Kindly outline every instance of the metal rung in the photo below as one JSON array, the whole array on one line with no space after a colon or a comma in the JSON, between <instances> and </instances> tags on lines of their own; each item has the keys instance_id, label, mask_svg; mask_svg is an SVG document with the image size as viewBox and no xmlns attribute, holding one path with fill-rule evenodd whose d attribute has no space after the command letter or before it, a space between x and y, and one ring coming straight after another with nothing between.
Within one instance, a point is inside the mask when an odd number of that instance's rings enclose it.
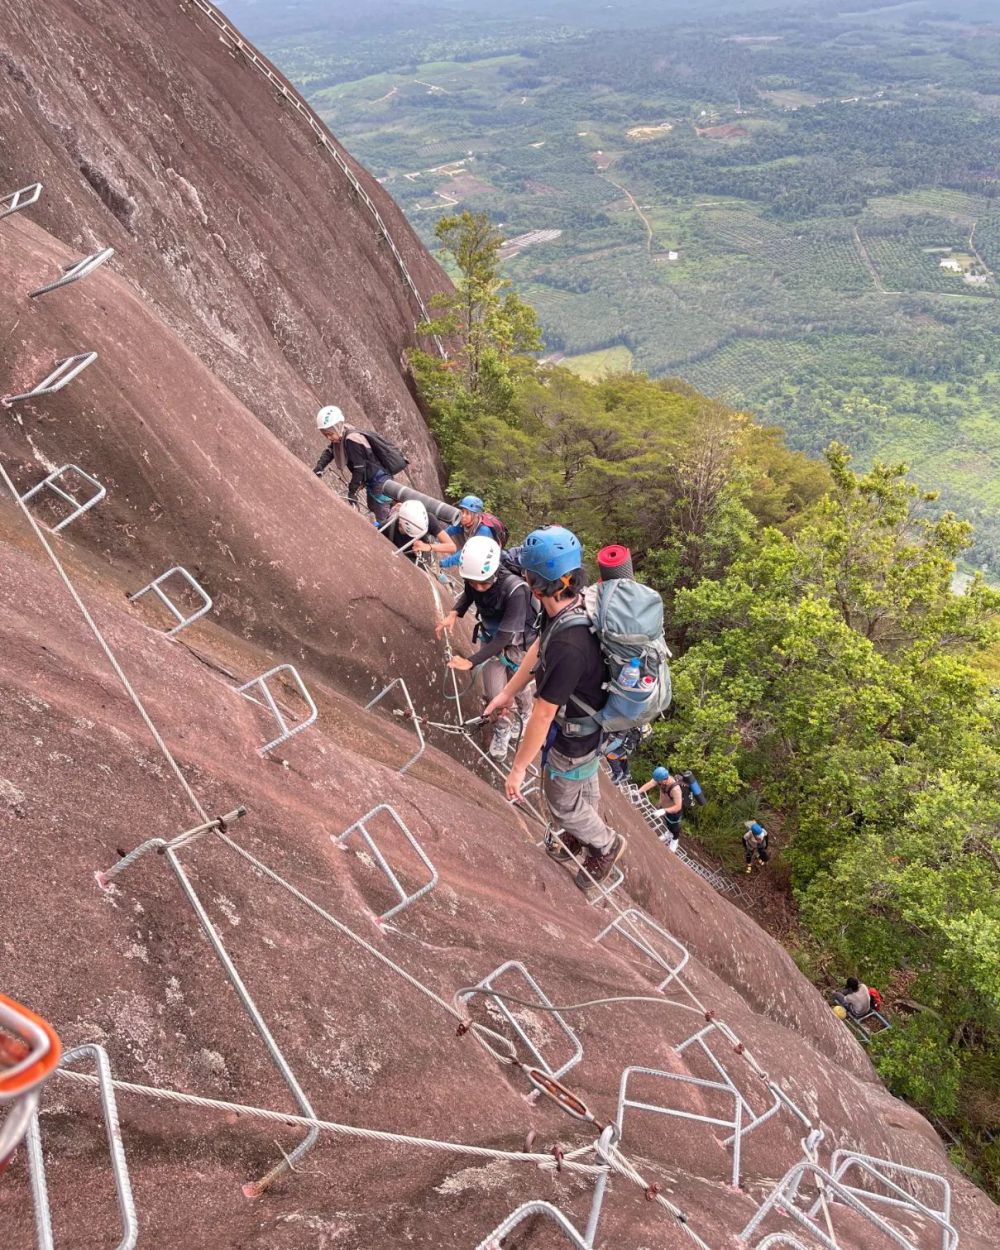
<instances>
[{"instance_id":1,"label":"metal rung","mask_svg":"<svg viewBox=\"0 0 1000 1250\"><path fill-rule=\"evenodd\" d=\"M802 1161L794 1166L779 1182L739 1235L740 1239L748 1243L770 1214L775 1211L793 1220L806 1230L809 1236L828 1250L840 1250L835 1238L808 1214L795 1205L802 1180L808 1175L814 1179L821 1194L825 1194L828 1200L835 1198L874 1225L904 1250L917 1250L913 1242L884 1220L850 1190L816 1164L809 1161Z\"/></svg>"},{"instance_id":2,"label":"metal rung","mask_svg":"<svg viewBox=\"0 0 1000 1250\"><path fill-rule=\"evenodd\" d=\"M625 879L623 870L615 864L606 880L596 883L597 888L592 896L588 895L587 900L591 907L600 904L622 885Z\"/></svg>"},{"instance_id":3,"label":"metal rung","mask_svg":"<svg viewBox=\"0 0 1000 1250\"><path fill-rule=\"evenodd\" d=\"M4 396L0 401L6 408L16 403L60 391L97 359L98 353L93 351L64 358L58 362L48 376L28 391L18 394Z\"/></svg>"},{"instance_id":4,"label":"metal rung","mask_svg":"<svg viewBox=\"0 0 1000 1250\"><path fill-rule=\"evenodd\" d=\"M59 532L102 500L106 494L106 488L93 477L76 465L64 465L44 478L20 498L21 502L25 503L46 488L63 500L75 506L73 511L52 528L53 532ZM74 473L94 488L95 492L86 502L81 503L56 483L63 474L70 472Z\"/></svg>"},{"instance_id":5,"label":"metal rung","mask_svg":"<svg viewBox=\"0 0 1000 1250\"><path fill-rule=\"evenodd\" d=\"M756 1245L755 1250L771 1250L772 1247L788 1247L794 1250L809 1250L803 1243L793 1236L779 1233L770 1235Z\"/></svg>"},{"instance_id":6,"label":"metal rung","mask_svg":"<svg viewBox=\"0 0 1000 1250\"><path fill-rule=\"evenodd\" d=\"M178 623L167 632L167 636L173 636L210 611L213 605L212 599L191 574L181 566L175 566L162 574L140 590L128 596L130 601L135 602L151 590L176 619ZM202 602L202 606L187 617L161 588L162 584L174 575L181 576Z\"/></svg>"},{"instance_id":7,"label":"metal rung","mask_svg":"<svg viewBox=\"0 0 1000 1250\"><path fill-rule=\"evenodd\" d=\"M423 754L426 748L426 744L420 722L405 682L402 678L396 678L385 687L365 706L364 710L369 711L384 699L393 688L399 686L409 714L408 718L413 725L417 736L419 746L417 752L404 763L398 770L400 774L406 773L410 768Z\"/></svg>"},{"instance_id":8,"label":"metal rung","mask_svg":"<svg viewBox=\"0 0 1000 1250\"><path fill-rule=\"evenodd\" d=\"M295 667L287 664L277 666L237 688L237 692L250 701L269 710L275 718L282 732L277 737L260 748L259 753L263 755L300 733L316 721L318 714L316 706ZM309 713L305 719L293 724L289 723L278 706L267 684L267 680L280 673L287 674L308 707ZM253 687L259 687L263 702L247 692Z\"/></svg>"},{"instance_id":9,"label":"metal rung","mask_svg":"<svg viewBox=\"0 0 1000 1250\"><path fill-rule=\"evenodd\" d=\"M573 1054L559 1068L552 1068L515 1016L503 998L490 998L497 1008L528 1048L540 1068L551 1077L558 1079L578 1063L583 1058L583 1048L578 1036L557 1011L545 1011L545 1017L554 1021L573 1048ZM548 1007L553 1007L551 1001L520 961L506 961L476 984L479 989L496 989L495 983L505 972L514 972L522 978L540 1003ZM470 992L461 996L463 1001L475 997L481 997ZM523 1008L524 1012L531 1008Z\"/></svg>"},{"instance_id":10,"label":"metal rung","mask_svg":"<svg viewBox=\"0 0 1000 1250\"><path fill-rule=\"evenodd\" d=\"M661 993L670 982L677 978L689 959L689 952L686 947L652 919L637 908L627 908L597 935L595 941L599 942L609 933L614 930L650 958L668 974L656 988ZM651 938L655 935L681 955L679 959L666 957L653 946ZM650 938L643 936L641 929L650 930Z\"/></svg>"},{"instance_id":11,"label":"metal rung","mask_svg":"<svg viewBox=\"0 0 1000 1250\"><path fill-rule=\"evenodd\" d=\"M533 1216L539 1216L548 1220L559 1228L571 1245L581 1250L590 1250L590 1245L559 1210L550 1203L542 1201L532 1201L522 1205L509 1215L477 1246L475 1250L502 1250L501 1239Z\"/></svg>"},{"instance_id":12,"label":"metal rung","mask_svg":"<svg viewBox=\"0 0 1000 1250\"><path fill-rule=\"evenodd\" d=\"M29 298L37 298L47 293L70 284L86 277L115 254L115 249L111 247L106 247L64 268L62 276L48 284L29 292Z\"/></svg>"},{"instance_id":13,"label":"metal rung","mask_svg":"<svg viewBox=\"0 0 1000 1250\"><path fill-rule=\"evenodd\" d=\"M436 869L415 837L393 808L386 804L380 804L352 824L349 828L339 835L331 835L331 840L343 850L347 850L343 844L356 830L400 897L401 901L378 917L379 922L383 923L409 906L435 887L439 879ZM417 856L430 873L430 880L413 893L408 893L385 858L365 824L381 812L385 812L403 835Z\"/></svg>"},{"instance_id":14,"label":"metal rung","mask_svg":"<svg viewBox=\"0 0 1000 1250\"><path fill-rule=\"evenodd\" d=\"M855 1151L839 1149L832 1154L830 1168L835 1181L843 1182L844 1176L853 1169L860 1171L876 1184L882 1185L892 1192L888 1195L855 1185L844 1185L846 1190L867 1203L878 1202L924 1215L942 1228L942 1250L956 1250L960 1237L951 1222L951 1187L943 1175L900 1164L893 1161L865 1155ZM937 1209L922 1201L892 1178L892 1173L928 1182L941 1191L941 1205ZM810 1217L814 1218L818 1207L818 1201L809 1211Z\"/></svg>"},{"instance_id":15,"label":"metal rung","mask_svg":"<svg viewBox=\"0 0 1000 1250\"><path fill-rule=\"evenodd\" d=\"M721 1080L732 1089L742 1105L744 1116L740 1131L741 1136L745 1136L775 1115L782 1108L783 1100L772 1091L773 1103L758 1115L752 1107L708 1042L720 1034L732 1049L737 1045L742 1048L740 1053L754 1061L746 1047L724 1023L720 1021L708 1024L676 1047L677 1053L682 1055L691 1045L699 1048ZM806 1118L787 1095L784 1101L803 1121L808 1122ZM724 1143L727 1147L734 1144L734 1137L728 1137Z\"/></svg>"},{"instance_id":16,"label":"metal rung","mask_svg":"<svg viewBox=\"0 0 1000 1250\"><path fill-rule=\"evenodd\" d=\"M39 200L43 187L42 182L36 182L0 198L0 220L34 204Z\"/></svg>"},{"instance_id":17,"label":"metal rung","mask_svg":"<svg viewBox=\"0 0 1000 1250\"><path fill-rule=\"evenodd\" d=\"M640 1066L630 1066L624 1070L620 1082L618 1106L616 1120L619 1130L624 1137L624 1116L626 1109L631 1108L732 1129L734 1135L733 1139L732 1186L738 1186L740 1177L741 1145L743 1114L743 1100L730 1082L711 1081L683 1074L663 1071ZM717 1093L733 1101L733 1112L731 1120L714 1116L706 1116L663 1105L636 1101L628 1097L629 1078L634 1075L649 1076L669 1083L667 1089L676 1084L688 1085L708 1092Z\"/></svg>"},{"instance_id":18,"label":"metal rung","mask_svg":"<svg viewBox=\"0 0 1000 1250\"><path fill-rule=\"evenodd\" d=\"M119 1127L116 1100L108 1055L100 1045L87 1044L65 1053L59 1066L67 1066L82 1058L93 1058L97 1072L103 1119L105 1123L115 1190L123 1235L115 1250L133 1250L138 1239L139 1230L127 1163ZM38 1116L36 1111L28 1128L27 1139L29 1172L35 1216L38 1250L53 1250L51 1217Z\"/></svg>"}]
</instances>

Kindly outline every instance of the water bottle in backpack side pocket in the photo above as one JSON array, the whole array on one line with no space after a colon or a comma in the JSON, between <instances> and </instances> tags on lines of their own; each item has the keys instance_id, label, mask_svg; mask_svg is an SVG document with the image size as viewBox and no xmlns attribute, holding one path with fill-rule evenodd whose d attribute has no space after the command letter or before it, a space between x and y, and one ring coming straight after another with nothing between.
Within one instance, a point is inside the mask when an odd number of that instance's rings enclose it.
<instances>
[{"instance_id":1,"label":"water bottle in backpack side pocket","mask_svg":"<svg viewBox=\"0 0 1000 1250\"><path fill-rule=\"evenodd\" d=\"M618 677L618 685L626 689L635 689L639 687L641 676L641 660L637 657L633 657L622 668Z\"/></svg>"}]
</instances>

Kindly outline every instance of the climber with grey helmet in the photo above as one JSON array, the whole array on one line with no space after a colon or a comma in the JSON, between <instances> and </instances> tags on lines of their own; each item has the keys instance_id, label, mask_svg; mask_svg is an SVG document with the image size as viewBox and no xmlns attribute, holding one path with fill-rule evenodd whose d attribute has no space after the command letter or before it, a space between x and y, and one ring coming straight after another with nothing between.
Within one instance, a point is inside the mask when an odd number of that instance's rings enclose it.
<instances>
[{"instance_id":1,"label":"climber with grey helmet","mask_svg":"<svg viewBox=\"0 0 1000 1250\"><path fill-rule=\"evenodd\" d=\"M664 828L662 833L658 835L660 841L668 842L670 851L678 852L683 808L683 788L681 783L666 767L660 766L654 769L650 780L639 788L638 794L644 794L657 787L659 791L659 816L663 823Z\"/></svg>"},{"instance_id":2,"label":"climber with grey helmet","mask_svg":"<svg viewBox=\"0 0 1000 1250\"><path fill-rule=\"evenodd\" d=\"M418 550L426 550L444 556L440 561L441 567L453 567L459 564L461 549L468 540L474 537L494 538L492 530L484 523L485 505L482 499L473 495L466 495L458 502L459 521L446 528L441 541L418 547ZM447 546L444 541L446 535L452 546Z\"/></svg>"},{"instance_id":3,"label":"climber with grey helmet","mask_svg":"<svg viewBox=\"0 0 1000 1250\"><path fill-rule=\"evenodd\" d=\"M444 525L429 513L426 507L420 500L410 499L394 506L391 510L389 520L379 529L408 560L415 562L417 545L428 537L436 539L444 535Z\"/></svg>"},{"instance_id":4,"label":"climber with grey helmet","mask_svg":"<svg viewBox=\"0 0 1000 1250\"><path fill-rule=\"evenodd\" d=\"M350 471L347 494L348 502L355 508L359 507L358 495L363 485L366 489L368 507L379 525L388 520L392 501L379 490L380 486L392 476L386 470L367 436L346 421L340 408L329 404L318 411L316 422L318 429L330 443L322 453L313 470L320 477L332 461L336 461L337 469L342 473Z\"/></svg>"},{"instance_id":5,"label":"climber with grey helmet","mask_svg":"<svg viewBox=\"0 0 1000 1250\"><path fill-rule=\"evenodd\" d=\"M578 888L589 894L607 878L627 847L626 840L607 825L598 813L600 724L593 728L593 714L607 702L607 669L600 642L591 630L581 600L586 581L581 543L572 532L560 526L548 526L531 532L521 547L520 562L526 582L543 608L541 633L510 682L486 707L487 716L505 710L534 677L536 685L534 709L524 731L505 784L509 800L521 798L528 765L542 752L543 792L555 826L561 827L560 842L550 841L547 853L559 862L568 862L583 854L582 866L575 877Z\"/></svg>"},{"instance_id":6,"label":"climber with grey helmet","mask_svg":"<svg viewBox=\"0 0 1000 1250\"><path fill-rule=\"evenodd\" d=\"M472 639L480 648L470 657L453 656L448 666L461 672L478 668L481 674L483 696L489 702L499 695L520 665L537 634L535 626L537 612L528 586L520 577L502 566L500 546L493 538L477 535L468 540L460 552L459 569L465 586L454 607L435 628L436 636L453 627L473 605L479 619ZM488 754L501 761L507 755L514 725L509 706L497 715ZM529 682L514 698L523 724L530 717L532 706L531 686Z\"/></svg>"}]
</instances>

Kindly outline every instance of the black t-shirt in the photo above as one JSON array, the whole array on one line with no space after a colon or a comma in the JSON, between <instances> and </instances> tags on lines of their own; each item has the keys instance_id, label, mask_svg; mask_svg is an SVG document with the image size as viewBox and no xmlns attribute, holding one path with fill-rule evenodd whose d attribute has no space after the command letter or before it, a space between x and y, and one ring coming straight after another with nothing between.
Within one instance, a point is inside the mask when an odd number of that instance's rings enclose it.
<instances>
[{"instance_id":1,"label":"black t-shirt","mask_svg":"<svg viewBox=\"0 0 1000 1250\"><path fill-rule=\"evenodd\" d=\"M416 555L411 546L406 546L415 541L400 528L397 518L393 518L382 532L399 549L407 547L406 554L409 559L415 560ZM429 527L423 541L435 539L444 531L444 525L432 515L428 514Z\"/></svg>"},{"instance_id":2,"label":"black t-shirt","mask_svg":"<svg viewBox=\"0 0 1000 1250\"><path fill-rule=\"evenodd\" d=\"M536 671L536 697L561 707L566 706L566 716L571 719L588 715L587 711L573 702L573 695L579 695L593 710L600 710L607 699L607 691L603 688L608 676L600 644L584 621L579 625L565 626L545 645L544 668ZM553 749L573 758L579 758L597 749L601 736L600 729L590 734L568 737L560 728L553 742ZM542 640L557 618L545 615L542 627Z\"/></svg>"}]
</instances>

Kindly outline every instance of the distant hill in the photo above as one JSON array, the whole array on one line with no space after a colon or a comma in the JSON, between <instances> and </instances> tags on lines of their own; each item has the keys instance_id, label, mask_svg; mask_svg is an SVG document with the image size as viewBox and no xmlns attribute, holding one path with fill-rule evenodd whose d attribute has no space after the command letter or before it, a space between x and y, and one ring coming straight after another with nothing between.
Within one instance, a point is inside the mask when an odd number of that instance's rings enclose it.
<instances>
[{"instance_id":1,"label":"distant hill","mask_svg":"<svg viewBox=\"0 0 1000 1250\"><path fill-rule=\"evenodd\" d=\"M549 351L590 371L604 360L686 380L785 427L793 444L815 452L834 436L849 443L861 458L904 458L978 527L973 560L1000 571L1000 348L1000 28L994 6L974 0L946 6L917 0L898 4L701 4L694 22L686 5L552 6L412 5L352 21L324 15L322 6L255 5L244 19L360 157L375 170L428 242L440 213L457 206L488 210L510 237L559 230L509 255L507 273L540 314Z\"/></svg>"}]
</instances>

